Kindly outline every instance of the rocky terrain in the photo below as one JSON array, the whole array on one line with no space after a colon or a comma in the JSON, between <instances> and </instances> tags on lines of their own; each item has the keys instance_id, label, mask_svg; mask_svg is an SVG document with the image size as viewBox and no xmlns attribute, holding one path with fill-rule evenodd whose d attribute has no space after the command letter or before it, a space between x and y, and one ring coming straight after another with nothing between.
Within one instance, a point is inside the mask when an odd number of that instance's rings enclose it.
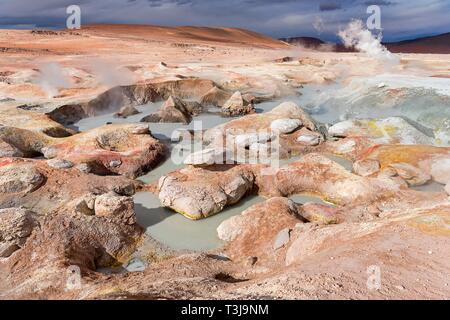
<instances>
[{"instance_id":1,"label":"rocky terrain","mask_svg":"<svg viewBox=\"0 0 450 320\"><path fill-rule=\"evenodd\" d=\"M0 30L0 299L423 299L450 299L450 78L450 56L437 54L401 54L394 66L360 53L337 53L306 50L246 30L191 27L169 28L148 26L106 25L85 27L76 31L41 32L26 30ZM141 219L161 214L157 210L141 212L143 207L136 199L138 194L145 199L157 198L160 211L182 216L187 226L220 217L233 208L239 212L221 220L214 233L222 245L210 250L177 250L155 238ZM190 149L179 163L173 163L176 148ZM256 195L262 201L240 210L241 203ZM318 201L298 201L296 196L314 198Z\"/></svg>"}]
</instances>

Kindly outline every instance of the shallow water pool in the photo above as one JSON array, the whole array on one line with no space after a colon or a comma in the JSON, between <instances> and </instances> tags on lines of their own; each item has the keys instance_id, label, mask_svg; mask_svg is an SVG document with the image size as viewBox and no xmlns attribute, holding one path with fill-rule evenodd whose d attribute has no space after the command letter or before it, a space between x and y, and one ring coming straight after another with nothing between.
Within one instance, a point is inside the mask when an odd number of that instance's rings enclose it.
<instances>
[{"instance_id":1,"label":"shallow water pool","mask_svg":"<svg viewBox=\"0 0 450 320\"><path fill-rule=\"evenodd\" d=\"M254 204L265 201L264 198L257 196L250 196L243 199L237 204L226 208L221 212L217 214L207 218L195 221L190 220L179 214L167 208L161 207L161 203L155 194L147 192L141 192L134 196L136 214L138 223L145 228L148 235L172 249L179 250L205 251L217 248L225 243L218 238L216 229L223 221L235 215L237 215Z\"/></svg>"},{"instance_id":2,"label":"shallow water pool","mask_svg":"<svg viewBox=\"0 0 450 320\"><path fill-rule=\"evenodd\" d=\"M426 184L418 186L413 186L409 188L411 189L423 192L445 192L445 186L441 184L434 181L431 181Z\"/></svg>"}]
</instances>

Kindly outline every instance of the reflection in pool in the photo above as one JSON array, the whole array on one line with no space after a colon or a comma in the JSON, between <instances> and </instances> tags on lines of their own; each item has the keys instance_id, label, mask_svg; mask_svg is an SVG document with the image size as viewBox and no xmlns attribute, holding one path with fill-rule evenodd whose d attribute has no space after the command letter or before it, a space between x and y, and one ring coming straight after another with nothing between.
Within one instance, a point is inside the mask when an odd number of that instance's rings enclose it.
<instances>
[{"instance_id":1,"label":"reflection in pool","mask_svg":"<svg viewBox=\"0 0 450 320\"><path fill-rule=\"evenodd\" d=\"M195 221L190 220L179 214L167 208L161 207L161 203L155 194L147 192L141 192L134 195L135 207L138 223L145 228L148 235L169 247L176 250L182 250L205 251L217 248L224 244L217 236L216 230L220 223L229 218L240 213L254 204L264 201L264 198L257 196L249 196L243 199L237 204L226 208L221 212L208 218Z\"/></svg>"}]
</instances>

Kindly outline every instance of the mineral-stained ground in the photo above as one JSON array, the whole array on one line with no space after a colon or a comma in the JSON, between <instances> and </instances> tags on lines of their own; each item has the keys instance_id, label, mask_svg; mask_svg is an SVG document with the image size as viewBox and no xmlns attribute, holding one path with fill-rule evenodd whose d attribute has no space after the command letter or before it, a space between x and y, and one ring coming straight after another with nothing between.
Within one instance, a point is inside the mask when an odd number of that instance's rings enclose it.
<instances>
[{"instance_id":1,"label":"mineral-stained ground","mask_svg":"<svg viewBox=\"0 0 450 320\"><path fill-rule=\"evenodd\" d=\"M0 30L0 298L5 299L328 299L450 299L450 55L428 54L398 54L395 64L361 54L310 51L245 30L190 27L171 28L121 25L100 25L69 31ZM195 144L201 146L173 165L174 149ZM157 200L153 210L145 210L144 202ZM167 228L158 234L153 230L162 224ZM246 207L242 204L249 199L258 199ZM201 120L203 128L195 130Z\"/></svg>"}]
</instances>

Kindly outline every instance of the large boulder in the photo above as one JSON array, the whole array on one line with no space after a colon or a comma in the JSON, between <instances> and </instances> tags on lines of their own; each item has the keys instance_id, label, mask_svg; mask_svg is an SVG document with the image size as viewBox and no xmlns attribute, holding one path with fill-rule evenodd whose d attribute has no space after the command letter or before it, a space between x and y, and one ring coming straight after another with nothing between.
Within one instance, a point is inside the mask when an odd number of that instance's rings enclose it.
<instances>
[{"instance_id":1,"label":"large boulder","mask_svg":"<svg viewBox=\"0 0 450 320\"><path fill-rule=\"evenodd\" d=\"M33 191L37 189L44 183L45 179L43 175L33 164L29 163L21 163L19 164L7 164L0 167L0 193L23 193L25 194Z\"/></svg>"},{"instance_id":2,"label":"large boulder","mask_svg":"<svg viewBox=\"0 0 450 320\"><path fill-rule=\"evenodd\" d=\"M47 158L55 158L69 161L83 171L90 173L103 175L110 174L118 174L133 178L142 175L155 166L161 161L165 154L166 149L164 145L152 136L149 131L147 126L134 124L110 124L86 131L70 137L58 139L43 149L44 156Z\"/></svg>"},{"instance_id":3,"label":"large boulder","mask_svg":"<svg viewBox=\"0 0 450 320\"><path fill-rule=\"evenodd\" d=\"M178 122L186 124L191 123L193 115L197 115L202 112L202 107L200 104L193 102L186 102L176 97L170 96L166 101L161 107L159 111L151 114L141 119L141 122L171 122L178 123Z\"/></svg>"},{"instance_id":4,"label":"large boulder","mask_svg":"<svg viewBox=\"0 0 450 320\"><path fill-rule=\"evenodd\" d=\"M231 97L231 94L226 91L214 86L213 88L209 90L206 94L201 97L200 102L203 105L213 105L218 107L222 107Z\"/></svg>"},{"instance_id":5,"label":"large boulder","mask_svg":"<svg viewBox=\"0 0 450 320\"><path fill-rule=\"evenodd\" d=\"M133 115L140 113L136 108L131 105L125 105L127 106L123 106L115 115L115 116L123 118L126 118Z\"/></svg>"},{"instance_id":6,"label":"large boulder","mask_svg":"<svg viewBox=\"0 0 450 320\"><path fill-rule=\"evenodd\" d=\"M23 152L17 148L15 146L8 143L2 139L0 139L0 157L23 157L25 156L24 152Z\"/></svg>"},{"instance_id":7,"label":"large boulder","mask_svg":"<svg viewBox=\"0 0 450 320\"><path fill-rule=\"evenodd\" d=\"M264 202L252 206L244 211L239 215L234 216L221 223L217 229L219 238L230 243L226 247L227 254L232 258L236 258L257 257L259 262L274 255L276 250L286 245L289 241L289 231L294 228L297 223L302 223L303 221L298 211L298 206L292 201L287 198L281 197L273 197Z\"/></svg>"},{"instance_id":8,"label":"large boulder","mask_svg":"<svg viewBox=\"0 0 450 320\"><path fill-rule=\"evenodd\" d=\"M170 208L190 219L196 220L210 216L219 212L226 206L237 202L247 193L253 189L254 175L243 168L237 167L230 168L222 171L211 171L205 168L190 167L180 171L161 177L158 184L159 198L162 205Z\"/></svg>"},{"instance_id":9,"label":"large boulder","mask_svg":"<svg viewBox=\"0 0 450 320\"><path fill-rule=\"evenodd\" d=\"M271 110L269 113L275 116L276 119L285 118L296 119L300 120L304 127L305 127L311 131L317 131L317 125L314 119L304 110L296 104L292 102L284 102L279 105Z\"/></svg>"},{"instance_id":10,"label":"large boulder","mask_svg":"<svg viewBox=\"0 0 450 320\"><path fill-rule=\"evenodd\" d=\"M38 223L34 213L28 210L20 208L9 208L5 209L0 209L0 258L8 257L17 250L24 246L27 239L38 225Z\"/></svg>"}]
</instances>

